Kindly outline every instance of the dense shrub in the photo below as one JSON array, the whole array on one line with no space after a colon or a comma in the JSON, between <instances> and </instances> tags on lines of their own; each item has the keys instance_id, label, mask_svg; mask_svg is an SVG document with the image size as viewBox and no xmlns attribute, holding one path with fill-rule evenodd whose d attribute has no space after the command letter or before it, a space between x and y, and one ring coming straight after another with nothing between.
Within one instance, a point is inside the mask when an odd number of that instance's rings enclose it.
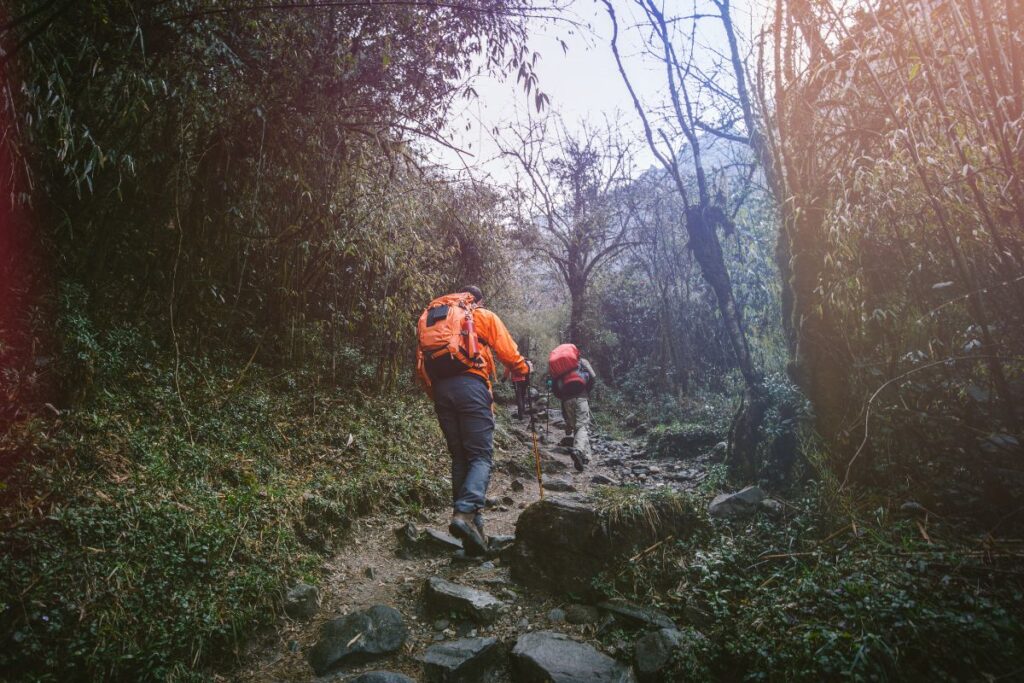
<instances>
[{"instance_id":1,"label":"dense shrub","mask_svg":"<svg viewBox=\"0 0 1024 683\"><path fill-rule=\"evenodd\" d=\"M1019 543L981 540L933 517L908 517L883 499L866 515L833 512L817 493L788 503L785 519L773 520L763 515L732 522L717 522L636 562L611 582L636 599L660 605L672 612L687 637L671 675L679 679L803 681L838 680L970 680L1014 675L1024 654L1024 628L1020 619L1024 604L1024 576L1020 574Z\"/></svg>"},{"instance_id":2,"label":"dense shrub","mask_svg":"<svg viewBox=\"0 0 1024 683\"><path fill-rule=\"evenodd\" d=\"M93 397L58 415L21 423L0 442L3 462L21 461L5 476L0 524L0 673L44 679L151 680L198 678L201 667L239 649L257 626L275 621L283 589L294 579L317 580L323 555L355 517L374 511L436 505L445 499L443 444L434 417L417 395L366 397L352 389L316 386L314 374L270 372L256 364L241 372L239 363L186 363L178 380L184 402L178 399L172 362L147 359L119 364L120 381L106 379Z\"/></svg>"}]
</instances>

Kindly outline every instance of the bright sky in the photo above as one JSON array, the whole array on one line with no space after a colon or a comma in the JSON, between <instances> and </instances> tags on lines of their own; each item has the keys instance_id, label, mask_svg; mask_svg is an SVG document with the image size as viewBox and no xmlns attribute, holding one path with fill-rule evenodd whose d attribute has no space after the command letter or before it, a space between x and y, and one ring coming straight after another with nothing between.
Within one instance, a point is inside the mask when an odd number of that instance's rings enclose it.
<instances>
[{"instance_id":1,"label":"bright sky","mask_svg":"<svg viewBox=\"0 0 1024 683\"><path fill-rule=\"evenodd\" d=\"M574 27L565 22L536 22L531 47L542 56L536 68L542 91L549 96L551 109L560 114L570 129L586 121L596 124L618 116L624 130L638 141L643 141L642 128L610 49L611 23L602 4L596 0L574 0L570 14L580 26ZM476 178L490 177L501 184L512 178L507 160L500 159L491 135L493 129L536 116L532 95L528 98L513 77L504 83L491 78L479 78L474 85L479 97L469 101L455 116L450 136L454 145L471 153L472 157L441 148L431 151L438 162L454 170L469 167ZM614 0L620 26L620 51L635 88L643 99L656 102L665 95L664 68L656 70L649 60L639 60L636 32L629 30L640 17L632 0ZM749 35L751 30L750 6L760 0L733 0L733 17L741 35ZM646 144L638 144L637 169L641 171L656 163ZM702 24L709 33L703 42L718 43L724 41L712 20L704 20ZM692 0L665 0L666 6L692 7ZM569 44L568 52L563 52L559 38Z\"/></svg>"}]
</instances>

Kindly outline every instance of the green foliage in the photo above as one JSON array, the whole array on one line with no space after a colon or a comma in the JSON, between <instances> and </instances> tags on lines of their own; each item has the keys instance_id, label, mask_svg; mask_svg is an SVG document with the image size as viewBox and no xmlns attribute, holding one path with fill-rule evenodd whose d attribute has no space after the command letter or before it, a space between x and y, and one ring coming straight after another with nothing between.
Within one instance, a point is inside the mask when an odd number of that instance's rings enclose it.
<instances>
[{"instance_id":1,"label":"green foliage","mask_svg":"<svg viewBox=\"0 0 1024 683\"><path fill-rule=\"evenodd\" d=\"M625 403L632 404L626 414L638 411L645 413L644 421L661 424L674 420L720 420L723 411L729 412L728 399L741 391L742 379L735 373L736 361L723 327L715 296L704 280L688 246L683 213L676 191L660 174L649 171L624 191L628 201L639 206L641 217L634 233L637 244L620 258L617 267L596 282L584 322L591 345L588 354L600 374L620 392ZM730 200L738 210L735 230L722 238L736 300L743 308L746 332L757 364L769 372L782 373L787 352L779 322L779 291L771 284L776 277L771 258L775 228L772 205L765 194L738 192ZM704 415L691 417L700 405L714 405Z\"/></svg>"},{"instance_id":2,"label":"green foliage","mask_svg":"<svg viewBox=\"0 0 1024 683\"><path fill-rule=\"evenodd\" d=\"M662 458L670 457L679 458L692 457L700 454L701 449L714 445L721 437L714 429L702 424L684 423L658 424L648 435L646 445L646 454L651 457Z\"/></svg>"},{"instance_id":3,"label":"green foliage","mask_svg":"<svg viewBox=\"0 0 1024 683\"><path fill-rule=\"evenodd\" d=\"M824 2L798 21L816 29L808 33L777 25L775 55L800 55L792 65L768 65L779 80L768 126L781 143L772 150L779 176L779 204L783 215L778 256L783 278L793 375L814 404L817 428L830 447L831 466L840 480L878 484L911 480L941 496L952 487L968 489L948 497L993 521L1020 508L1022 399L1024 395L1024 290L1021 278L1024 175L1020 171L1024 118L1006 115L999 102L1021 99L1023 82L1007 75L1016 67L998 57L1004 45L1021 43L1024 31L1017 6L980 0L916 0L868 8ZM989 435L1013 435L1006 448L985 449ZM817 50L819 36L830 36L835 50Z\"/></svg>"},{"instance_id":4,"label":"green foliage","mask_svg":"<svg viewBox=\"0 0 1024 683\"><path fill-rule=\"evenodd\" d=\"M432 298L468 278L483 285L500 266L494 193L480 185L460 183L427 168L417 140L439 135L455 102L473 94L467 78L481 71L516 73L533 87L532 61L525 59L523 16L504 2L354 4L296 10L273 6L254 11L209 0L62 2L19 0L4 8L5 82L0 104L0 177L10 178L0 211L12 217L10 246L31 245L2 255L0 270L20 276L4 283L3 297L18 295L17 313L0 321L3 344L32 349L19 354L0 348L22 366L19 376L0 376L0 391L19 393L38 353L63 348L68 367L65 398L72 401L85 394L96 370L90 341L122 323L156 322L162 338L186 351L228 348L247 354L259 347L263 363L320 364L335 381L355 368L354 384L395 384L411 337L410 317ZM52 340L53 312L62 310L60 338ZM27 302L41 305L45 315L34 318ZM45 399L41 390L17 400Z\"/></svg>"},{"instance_id":5,"label":"green foliage","mask_svg":"<svg viewBox=\"0 0 1024 683\"><path fill-rule=\"evenodd\" d=\"M763 515L733 522L717 522L633 564L614 584L629 596L667 608L684 628L685 644L675 662L670 679L806 681L835 680L895 681L983 679L1014 675L1024 654L1024 629L1018 617L1024 607L1024 578L1019 571L1019 546L996 542L979 553L978 539L962 537L960 531L944 524L922 523L865 503L865 513L852 516L831 511L813 494L793 502L787 519L774 521Z\"/></svg>"},{"instance_id":6,"label":"green foliage","mask_svg":"<svg viewBox=\"0 0 1024 683\"><path fill-rule=\"evenodd\" d=\"M185 364L179 378L184 404L177 397L172 364L139 358L119 365L120 381L105 379L89 400L52 421L36 420L20 424L0 442L5 460L23 454L23 461L6 475L0 531L0 651L0 672L52 681L67 677L110 680L199 680L202 667L238 650L256 627L275 621L283 590L295 579L317 577L323 556L355 517L374 511L433 506L445 500L443 443L431 412L422 400L395 395L367 398L348 389L318 388L313 373L273 373L252 365L242 379L238 363L204 361Z\"/></svg>"},{"instance_id":7,"label":"green foliage","mask_svg":"<svg viewBox=\"0 0 1024 683\"><path fill-rule=\"evenodd\" d=\"M652 429L664 429L675 424L688 424L702 426L723 436L728 433L730 416L733 410L733 400L729 394L735 390L735 377L731 377L725 392L702 389L694 390L691 394L680 396L662 392L650 386L642 387L635 385L601 385L599 393L591 398L591 403L603 414L608 416L610 428L625 435L641 436L646 434ZM637 373L646 373L650 368L642 368Z\"/></svg>"}]
</instances>

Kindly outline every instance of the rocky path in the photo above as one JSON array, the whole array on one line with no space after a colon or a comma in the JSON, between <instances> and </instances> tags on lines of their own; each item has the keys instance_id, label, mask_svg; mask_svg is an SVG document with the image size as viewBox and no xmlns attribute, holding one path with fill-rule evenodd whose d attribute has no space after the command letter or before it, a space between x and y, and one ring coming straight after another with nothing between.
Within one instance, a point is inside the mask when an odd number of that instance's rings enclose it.
<instances>
[{"instance_id":1,"label":"rocky path","mask_svg":"<svg viewBox=\"0 0 1024 683\"><path fill-rule=\"evenodd\" d=\"M532 437L526 425L511 419L499 419L498 443L507 447L496 451L485 522L494 553L486 559L466 558L457 541L446 534L448 510L420 514L419 519L403 520L383 514L356 522L343 550L330 560L319 591L306 587L292 591L286 605L293 618L283 619L276 631L254 643L232 680L249 682L329 680L334 681L508 681L512 680L611 681L635 680L623 643L601 647L594 636L614 622L617 607L575 603L555 585L535 589L512 577L515 527L521 512L540 498L532 471ZM632 484L647 487L689 488L704 476L703 464L689 461L685 467L646 460L642 445L594 434L594 459L582 474L575 471L567 450L556 445L562 436L560 413L551 409L547 436L540 430L546 498L556 503L562 491L583 496L595 485ZM672 626L663 615L637 608L653 630ZM562 523L575 527L584 524L570 507ZM368 674L385 670L394 675Z\"/></svg>"}]
</instances>

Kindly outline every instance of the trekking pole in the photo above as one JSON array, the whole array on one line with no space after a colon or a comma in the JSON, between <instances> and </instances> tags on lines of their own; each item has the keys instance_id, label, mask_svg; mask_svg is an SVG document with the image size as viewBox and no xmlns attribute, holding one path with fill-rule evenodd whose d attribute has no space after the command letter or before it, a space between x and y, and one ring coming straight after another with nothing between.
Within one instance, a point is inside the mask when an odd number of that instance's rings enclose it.
<instances>
[{"instance_id":1,"label":"trekking pole","mask_svg":"<svg viewBox=\"0 0 1024 683\"><path fill-rule=\"evenodd\" d=\"M546 385L545 402L545 438L550 440L549 426L550 418L550 385Z\"/></svg>"},{"instance_id":2,"label":"trekking pole","mask_svg":"<svg viewBox=\"0 0 1024 683\"><path fill-rule=\"evenodd\" d=\"M526 383L527 393L530 415L530 427L532 435L536 474L540 499L544 500L544 493L542 481L542 472L538 441L535 422L536 418L533 408L532 397L532 393L530 390L530 379L532 372L527 377Z\"/></svg>"}]
</instances>

